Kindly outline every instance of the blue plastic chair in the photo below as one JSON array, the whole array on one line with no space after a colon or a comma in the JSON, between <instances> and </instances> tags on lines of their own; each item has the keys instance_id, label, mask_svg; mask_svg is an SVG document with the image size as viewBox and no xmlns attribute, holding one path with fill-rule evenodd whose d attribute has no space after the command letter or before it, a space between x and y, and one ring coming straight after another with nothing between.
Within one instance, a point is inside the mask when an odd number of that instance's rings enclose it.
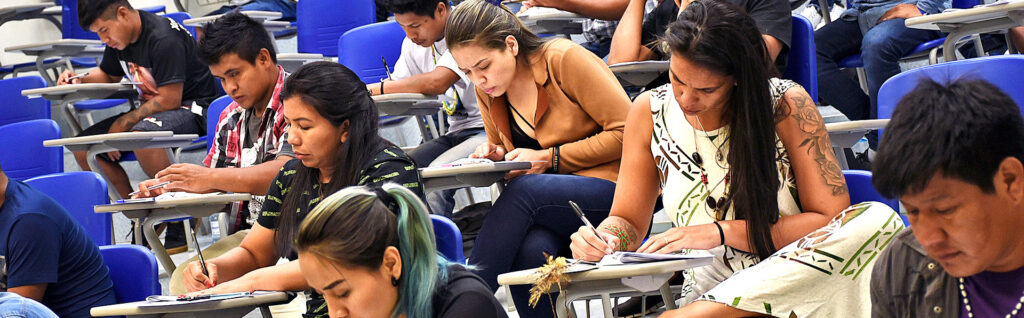
<instances>
[{"instance_id":1,"label":"blue plastic chair","mask_svg":"<svg viewBox=\"0 0 1024 318\"><path fill-rule=\"evenodd\" d=\"M137 245L121 244L123 245L114 245L100 246L99 249L109 270L116 298L118 303L141 301L151 295L160 295L161 291L156 260L149 250Z\"/></svg>"},{"instance_id":2,"label":"blue plastic chair","mask_svg":"<svg viewBox=\"0 0 1024 318\"><path fill-rule=\"evenodd\" d=\"M940 83L947 83L954 80L964 78L972 78L985 80L999 88L1013 99L1019 106L1024 107L1024 88L1020 83L1020 75L1024 73L1024 55L1003 55L961 60L922 67L897 74L885 82L881 87L878 94L878 118L891 118L893 111L901 98L916 87L921 79L929 78ZM879 131L880 137L883 131Z\"/></svg>"},{"instance_id":3,"label":"blue plastic chair","mask_svg":"<svg viewBox=\"0 0 1024 318\"><path fill-rule=\"evenodd\" d=\"M61 147L44 147L42 141L61 138L60 130L56 122L49 119L38 119L0 126L0 144L4 148L0 153L0 164L7 176L16 180L21 180L44 175L63 172L63 155Z\"/></svg>"},{"instance_id":4,"label":"blue plastic chair","mask_svg":"<svg viewBox=\"0 0 1024 318\"><path fill-rule=\"evenodd\" d=\"M209 105L206 125L207 134L208 135L202 138L206 138L207 153L211 150L214 140L216 137L216 131L218 126L220 114L233 102L230 96L225 95L216 99Z\"/></svg>"},{"instance_id":5,"label":"blue plastic chair","mask_svg":"<svg viewBox=\"0 0 1024 318\"><path fill-rule=\"evenodd\" d=\"M872 174L870 171L858 170L843 170L843 174L846 181L849 192L851 205L864 202L873 201L884 203L895 211L899 212L899 201L895 199L888 199L877 192L872 183ZM899 214L905 225L909 226L908 218L902 213Z\"/></svg>"},{"instance_id":6,"label":"blue plastic chair","mask_svg":"<svg viewBox=\"0 0 1024 318\"><path fill-rule=\"evenodd\" d=\"M430 215L434 230L437 248L440 253L451 262L465 264L465 258L463 250L462 237L461 232L455 223L446 217L438 215Z\"/></svg>"},{"instance_id":7,"label":"blue plastic chair","mask_svg":"<svg viewBox=\"0 0 1024 318\"><path fill-rule=\"evenodd\" d=\"M328 57L337 57L339 53L337 44L338 38L351 29L376 22L376 3L372 0L346 0L342 6L337 0L302 0L297 5L297 14L296 24L297 30L297 50L301 53L318 53ZM368 44L377 42L366 42L362 45Z\"/></svg>"},{"instance_id":8,"label":"blue plastic chair","mask_svg":"<svg viewBox=\"0 0 1024 318\"><path fill-rule=\"evenodd\" d=\"M792 80L803 86L810 96L813 101L817 101L817 88L818 82L817 78L816 51L813 26L808 19L800 15L792 15L792 31L791 44L786 68L783 78Z\"/></svg>"},{"instance_id":9,"label":"blue plastic chair","mask_svg":"<svg viewBox=\"0 0 1024 318\"><path fill-rule=\"evenodd\" d=\"M348 31L337 40L338 56L338 63L344 65L355 72L365 84L378 82L382 79L387 78L387 73L381 60L382 56L388 62L388 69L393 69L401 53L401 47L405 34L398 22L390 21L361 26ZM381 125L388 126L401 122L405 118L388 116L381 116ZM374 43L368 46L367 43Z\"/></svg>"},{"instance_id":10,"label":"blue plastic chair","mask_svg":"<svg viewBox=\"0 0 1024 318\"><path fill-rule=\"evenodd\" d=\"M0 101L4 101L0 106L0 126L12 123L38 119L50 119L51 113L50 102L42 98L29 98L21 94L22 90L39 88L43 88L47 86L45 80L38 76L27 76L8 79L0 80Z\"/></svg>"},{"instance_id":11,"label":"blue plastic chair","mask_svg":"<svg viewBox=\"0 0 1024 318\"><path fill-rule=\"evenodd\" d=\"M99 175L93 172L75 171L41 176L25 180L27 184L51 197L67 210L71 215L86 231L96 245L112 245L112 221L109 213L94 213L94 206L109 203L107 184Z\"/></svg>"},{"instance_id":12,"label":"blue plastic chair","mask_svg":"<svg viewBox=\"0 0 1024 318\"><path fill-rule=\"evenodd\" d=\"M175 12L171 13L161 14L165 17L170 18L178 23L191 33L192 37L198 41L197 33L196 32L196 28L191 26L185 26L184 21L193 18L190 14L186 12Z\"/></svg>"}]
</instances>

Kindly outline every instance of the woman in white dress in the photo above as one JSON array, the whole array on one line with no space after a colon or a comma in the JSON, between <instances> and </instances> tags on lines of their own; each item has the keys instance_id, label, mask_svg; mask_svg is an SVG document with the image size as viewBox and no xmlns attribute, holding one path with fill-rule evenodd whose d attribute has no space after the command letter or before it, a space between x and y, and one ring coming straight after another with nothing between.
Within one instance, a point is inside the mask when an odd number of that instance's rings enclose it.
<instances>
[{"instance_id":1,"label":"woman in white dress","mask_svg":"<svg viewBox=\"0 0 1024 318\"><path fill-rule=\"evenodd\" d=\"M805 90L793 82L772 77L773 68L754 21L735 5L711 0L698 0L690 4L665 34L666 52L671 52L670 83L640 95L629 112L625 131L621 171L610 216L598 226L598 236L584 227L571 236L574 257L592 261L616 250L662 253L706 250L715 256L713 265L683 271L682 309L669 312L664 317L702 316L725 317L764 315L795 317L870 317L869 280L874 258L904 226L897 214L882 203L865 203L852 206L842 173L835 158L820 114ZM641 242L652 218L652 211L659 193L675 227Z\"/></svg>"}]
</instances>

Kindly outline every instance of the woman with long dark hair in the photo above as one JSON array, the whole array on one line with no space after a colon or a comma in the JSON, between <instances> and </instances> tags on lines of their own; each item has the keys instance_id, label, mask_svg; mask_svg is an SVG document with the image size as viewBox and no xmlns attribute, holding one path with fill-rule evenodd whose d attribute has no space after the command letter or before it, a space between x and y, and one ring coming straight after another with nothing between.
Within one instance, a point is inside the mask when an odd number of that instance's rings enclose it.
<instances>
[{"instance_id":1,"label":"woman with long dark hair","mask_svg":"<svg viewBox=\"0 0 1024 318\"><path fill-rule=\"evenodd\" d=\"M582 228L571 237L574 257L593 261L618 249L657 253L707 251L714 255L713 264L684 271L683 309L666 314L722 317L760 315L869 317L869 274L875 256L903 226L899 217L884 204L860 204L852 207L842 172L834 157L827 132L812 100L798 84L774 77L767 51L753 20L735 5L712 0L693 1L665 33L666 52L671 52L670 83L638 96L628 116L622 170L610 216L598 226L599 236ZM651 222L651 210L659 193L675 228L641 241Z\"/></svg>"},{"instance_id":2,"label":"woman with long dark hair","mask_svg":"<svg viewBox=\"0 0 1024 318\"><path fill-rule=\"evenodd\" d=\"M578 203L592 223L600 222L608 213L614 192L622 150L622 135L630 100L602 60L581 46L565 39L544 40L533 33L506 7L493 0L468 0L456 6L448 21L445 38L456 63L474 83L488 141L479 147L473 156L492 160L525 161L533 163L531 169L510 172L505 188L484 221L469 258L470 264L478 266L480 276L497 291L497 275L510 271L541 266L545 261L544 253L568 255L569 236L576 227L583 224L570 207L569 200ZM512 286L511 293L523 317L536 317L552 313L545 297L535 310L524 305L529 298L528 286Z\"/></svg>"},{"instance_id":3,"label":"woman with long dark hair","mask_svg":"<svg viewBox=\"0 0 1024 318\"><path fill-rule=\"evenodd\" d=\"M487 318L506 317L505 312L483 280L468 271L463 265L452 263L439 255L435 247L435 237L427 207L414 193L399 185L388 183L379 188L350 187L330 195L319 204L302 223L295 243L304 277L312 288L324 295L331 317L388 317Z\"/></svg>"},{"instance_id":4,"label":"woman with long dark hair","mask_svg":"<svg viewBox=\"0 0 1024 318\"><path fill-rule=\"evenodd\" d=\"M379 185L389 181L400 184L422 197L422 188L414 163L397 147L378 135L378 111L363 84L355 73L340 64L327 62L305 64L289 77L281 94L285 107L284 114L289 124L288 141L293 147L296 158L286 163L270 186L259 218L239 246L216 258L205 261L210 275L204 275L198 262L189 263L183 273L185 287L189 292L216 293L263 290L309 290L296 261L274 266L281 257L296 260L293 244L301 221L325 197L345 187L356 185ZM307 305L307 314L323 315L325 311L322 295L311 293Z\"/></svg>"}]
</instances>

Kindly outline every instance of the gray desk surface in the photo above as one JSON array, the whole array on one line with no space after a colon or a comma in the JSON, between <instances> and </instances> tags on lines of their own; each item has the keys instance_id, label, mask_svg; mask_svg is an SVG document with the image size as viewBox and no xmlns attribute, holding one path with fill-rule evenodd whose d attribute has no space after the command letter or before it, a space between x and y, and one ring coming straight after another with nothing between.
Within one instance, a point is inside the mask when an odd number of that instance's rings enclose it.
<instances>
[{"instance_id":1,"label":"gray desk surface","mask_svg":"<svg viewBox=\"0 0 1024 318\"><path fill-rule=\"evenodd\" d=\"M97 40L69 39L60 39L13 46L4 48L6 52L21 52L27 55L40 55L40 53L52 51L56 54L80 55L73 53L62 53L65 52L76 52L85 53L91 56L102 56L104 45L101 41Z\"/></svg>"},{"instance_id":2,"label":"gray desk surface","mask_svg":"<svg viewBox=\"0 0 1024 318\"><path fill-rule=\"evenodd\" d=\"M396 93L392 94L376 95L372 97L380 112L387 115L396 116L411 116L432 115L438 112L445 98L442 94L433 96L415 93Z\"/></svg>"},{"instance_id":3,"label":"gray desk surface","mask_svg":"<svg viewBox=\"0 0 1024 318\"><path fill-rule=\"evenodd\" d=\"M669 70L669 61L641 61L637 62L630 62L614 64L608 67L624 86L637 86L641 87L646 86L662 74Z\"/></svg>"},{"instance_id":4,"label":"gray desk surface","mask_svg":"<svg viewBox=\"0 0 1024 318\"><path fill-rule=\"evenodd\" d=\"M281 18L283 14L281 12L267 11L241 11L241 13L261 23L270 20L275 20ZM200 27L207 23L214 21L222 15L216 15L212 16L207 16L183 20L183 24L187 26Z\"/></svg>"},{"instance_id":5,"label":"gray desk surface","mask_svg":"<svg viewBox=\"0 0 1024 318\"><path fill-rule=\"evenodd\" d=\"M93 316L118 316L141 317L240 317L258 307L275 305L286 303L295 297L295 293L285 292L274 292L265 294L210 302L192 303L184 302L180 304L170 306L152 307L138 306L146 301L118 304L92 308L89 313Z\"/></svg>"},{"instance_id":6,"label":"gray desk surface","mask_svg":"<svg viewBox=\"0 0 1024 318\"><path fill-rule=\"evenodd\" d=\"M947 24L951 25L972 23L1008 17L1012 11L1024 11L1024 1L1018 1L999 5L985 6L979 6L974 8L958 10L949 10L943 13L926 15L918 17L910 18L905 20L905 25L910 28L937 30L941 30L940 25Z\"/></svg>"},{"instance_id":7,"label":"gray desk surface","mask_svg":"<svg viewBox=\"0 0 1024 318\"><path fill-rule=\"evenodd\" d=\"M65 101L77 99L106 99L127 98L137 96L137 92L132 84L122 83L86 83L84 84L78 84L62 85L33 89L23 90L22 95L27 96L31 98L40 97L50 100L54 100Z\"/></svg>"}]
</instances>

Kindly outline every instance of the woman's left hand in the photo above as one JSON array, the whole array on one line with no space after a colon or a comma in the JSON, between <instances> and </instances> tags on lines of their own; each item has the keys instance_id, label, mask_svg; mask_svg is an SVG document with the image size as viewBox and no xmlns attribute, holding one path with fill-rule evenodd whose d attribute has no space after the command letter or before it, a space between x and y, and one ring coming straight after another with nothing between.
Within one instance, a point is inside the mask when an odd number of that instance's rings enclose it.
<instances>
[{"instance_id":1,"label":"woman's left hand","mask_svg":"<svg viewBox=\"0 0 1024 318\"><path fill-rule=\"evenodd\" d=\"M526 161L531 162L532 165L530 169L522 170L514 170L507 173L505 179L511 179L526 174L542 174L551 167L551 163L550 150L536 150L521 148L517 148L508 152L505 156L505 161Z\"/></svg>"},{"instance_id":2,"label":"woman's left hand","mask_svg":"<svg viewBox=\"0 0 1024 318\"><path fill-rule=\"evenodd\" d=\"M677 252L686 249L700 249L704 250L713 248L721 245L721 238L717 226L713 224L703 224L694 226L676 227L672 228L665 232L657 235L652 236L636 251L643 253L656 253L661 254Z\"/></svg>"}]
</instances>

